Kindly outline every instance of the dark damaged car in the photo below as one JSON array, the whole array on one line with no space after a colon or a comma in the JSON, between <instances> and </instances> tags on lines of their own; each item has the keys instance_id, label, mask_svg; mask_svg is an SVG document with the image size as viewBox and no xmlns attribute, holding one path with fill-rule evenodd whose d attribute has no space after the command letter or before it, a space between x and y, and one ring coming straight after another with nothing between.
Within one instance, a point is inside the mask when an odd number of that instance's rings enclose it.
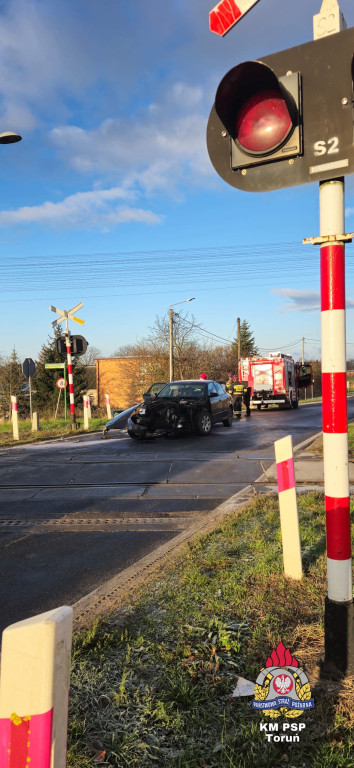
<instances>
[{"instance_id":1,"label":"dark damaged car","mask_svg":"<svg viewBox=\"0 0 354 768\"><path fill-rule=\"evenodd\" d=\"M209 434L214 424L221 423L226 427L231 427L233 422L233 411L230 397L218 382L211 380L185 380L171 382L163 387L157 394L144 401L129 418L127 427L128 433L133 439L143 439L154 436L164 435L173 436L182 432L194 432L200 435L205 436Z\"/></svg>"}]
</instances>

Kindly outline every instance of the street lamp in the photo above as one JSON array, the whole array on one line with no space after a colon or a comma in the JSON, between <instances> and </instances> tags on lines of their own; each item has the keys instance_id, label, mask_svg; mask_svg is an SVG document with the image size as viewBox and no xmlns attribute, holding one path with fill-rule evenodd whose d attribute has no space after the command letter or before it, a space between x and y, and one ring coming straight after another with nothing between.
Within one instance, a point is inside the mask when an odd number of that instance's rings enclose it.
<instances>
[{"instance_id":1,"label":"street lamp","mask_svg":"<svg viewBox=\"0 0 354 768\"><path fill-rule=\"evenodd\" d=\"M18 134L13 132L6 132L0 133L0 143L3 144L15 143L21 141L22 137Z\"/></svg>"},{"instance_id":2,"label":"street lamp","mask_svg":"<svg viewBox=\"0 0 354 768\"><path fill-rule=\"evenodd\" d=\"M169 377L172 382L174 378L173 364L174 360L173 355L173 312L172 307L182 303L186 303L192 301L195 297L183 301L172 304L169 308Z\"/></svg>"}]
</instances>

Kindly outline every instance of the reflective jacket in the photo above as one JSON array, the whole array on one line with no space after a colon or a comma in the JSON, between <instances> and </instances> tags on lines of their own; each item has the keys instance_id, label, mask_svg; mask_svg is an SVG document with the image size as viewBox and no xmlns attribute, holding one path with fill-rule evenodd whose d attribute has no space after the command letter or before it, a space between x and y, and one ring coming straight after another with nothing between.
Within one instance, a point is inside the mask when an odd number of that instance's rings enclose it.
<instances>
[{"instance_id":1,"label":"reflective jacket","mask_svg":"<svg viewBox=\"0 0 354 768\"><path fill-rule=\"evenodd\" d=\"M233 394L237 396L235 397L242 397L244 388L243 386L244 385L239 382L238 383L234 382L233 385Z\"/></svg>"}]
</instances>

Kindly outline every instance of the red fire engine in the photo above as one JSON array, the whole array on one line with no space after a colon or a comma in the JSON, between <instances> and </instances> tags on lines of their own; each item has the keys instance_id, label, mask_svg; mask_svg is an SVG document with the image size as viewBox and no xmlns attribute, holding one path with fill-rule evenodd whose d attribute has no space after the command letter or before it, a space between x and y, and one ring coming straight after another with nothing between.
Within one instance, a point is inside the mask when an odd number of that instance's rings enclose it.
<instances>
[{"instance_id":1,"label":"red fire engine","mask_svg":"<svg viewBox=\"0 0 354 768\"><path fill-rule=\"evenodd\" d=\"M298 408L299 388L306 388L313 383L312 365L308 363L296 363L289 355L279 352L265 357L252 357L240 359L239 368L239 379L251 388L251 404L255 405L259 411L263 405L266 409L269 404L276 404L280 407L285 406L292 408Z\"/></svg>"}]
</instances>

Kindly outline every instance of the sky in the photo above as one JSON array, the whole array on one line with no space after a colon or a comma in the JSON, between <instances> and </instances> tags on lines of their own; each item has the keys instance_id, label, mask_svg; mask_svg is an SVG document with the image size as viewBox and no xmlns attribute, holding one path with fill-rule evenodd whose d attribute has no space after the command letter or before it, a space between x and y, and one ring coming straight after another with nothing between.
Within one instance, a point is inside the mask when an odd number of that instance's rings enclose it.
<instances>
[{"instance_id":1,"label":"sky","mask_svg":"<svg viewBox=\"0 0 354 768\"><path fill-rule=\"evenodd\" d=\"M260 194L242 192L226 184L213 169L206 148L206 127L218 84L227 71L242 61L257 58L312 40L314 14L319 12L322 0L261 0L223 39L209 31L209 14L214 0L45 0L0 1L0 132L11 130L22 135L22 142L0 146L0 259L2 276L0 292L2 333L0 354L6 357L15 349L21 361L29 356L34 360L52 332L51 323L57 315L48 309L50 305L67 310L82 301L84 306L77 314L86 324L69 323L71 332L81 334L105 357L147 335L157 316L165 316L172 304L205 330L199 338L221 343L235 338L237 317L247 320L261 351L283 351L301 357L301 339L305 338L305 357L320 358L319 247L301 244L304 237L319 235L319 191L316 183ZM354 357L354 278L352 245L347 245L347 358ZM354 182L351 176L346 177L346 232L354 231ZM354 25L354 2L339 0L348 27Z\"/></svg>"}]
</instances>

